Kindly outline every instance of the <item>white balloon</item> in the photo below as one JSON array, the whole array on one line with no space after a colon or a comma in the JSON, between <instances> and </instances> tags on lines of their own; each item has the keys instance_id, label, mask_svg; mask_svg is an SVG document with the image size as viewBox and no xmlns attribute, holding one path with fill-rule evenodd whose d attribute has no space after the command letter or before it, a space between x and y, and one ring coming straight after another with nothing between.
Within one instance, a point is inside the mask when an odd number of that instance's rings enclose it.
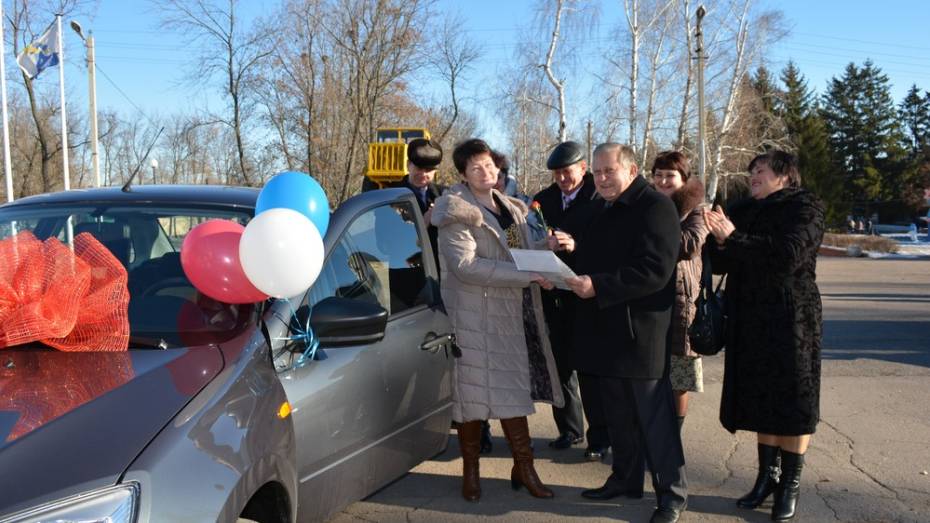
<instances>
[{"instance_id":1,"label":"white balloon","mask_svg":"<svg viewBox=\"0 0 930 523\"><path fill-rule=\"evenodd\" d=\"M257 215L246 226L239 244L240 261L245 274L252 284L265 294L278 298L291 298L304 294L318 277L324 260L324 247L319 231L310 219L297 211L287 208L271 208Z\"/></svg>"}]
</instances>

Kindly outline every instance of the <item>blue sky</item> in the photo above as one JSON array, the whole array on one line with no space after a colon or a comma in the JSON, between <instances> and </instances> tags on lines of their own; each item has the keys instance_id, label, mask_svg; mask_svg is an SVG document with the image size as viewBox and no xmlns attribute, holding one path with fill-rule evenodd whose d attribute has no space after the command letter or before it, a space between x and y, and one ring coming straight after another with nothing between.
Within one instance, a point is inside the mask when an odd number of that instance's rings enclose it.
<instances>
[{"instance_id":1,"label":"blue sky","mask_svg":"<svg viewBox=\"0 0 930 523\"><path fill-rule=\"evenodd\" d=\"M930 90L930 9L926 2L914 0L886 0L881 2L856 0L839 1L803 0L770 1L765 4L784 11L792 33L772 50L772 68L781 68L789 58L794 59L809 81L809 85L822 93L831 77L840 75L844 66L851 61L861 64L866 58L871 58L889 77L893 85L892 94L898 102L914 82L924 90Z\"/></svg>"},{"instance_id":2,"label":"blue sky","mask_svg":"<svg viewBox=\"0 0 930 523\"><path fill-rule=\"evenodd\" d=\"M850 60L860 64L869 57L892 79L894 101L899 101L912 83L930 91L930 11L925 2L914 0L887 0L883 2L824 0L759 0L758 7L781 9L792 33L767 52L770 67L778 71L790 58L796 62L812 88L822 93L830 77L841 75L844 67ZM137 107L149 115L166 114L197 109L207 104L217 104L218 90L214 84L184 82L194 69L188 58L192 56L179 37L158 29L158 13L151 3L138 0L101 0L93 19L79 19L85 31L92 30L96 39L98 68L98 105L100 109L115 109L126 115L137 114ZM493 112L481 110L488 82L506 80L496 74L511 57L520 37L514 28L532 19L535 2L516 0L440 0L436 6L441 10L457 10L464 16L466 31L485 48L482 60L471 75L473 88L469 94L484 130L493 134ZM79 39L66 25L66 81L69 93L69 111L86 111L87 82L83 59L84 51ZM246 17L269 11L277 2L266 0L246 0L242 3ZM602 12L618 15L622 0L602 0ZM45 73L38 81L52 83L57 82L57 75ZM610 24L605 22L600 29L598 39L603 39ZM423 92L439 96L440 89L427 88ZM7 68L15 67L13 57L7 54Z\"/></svg>"}]
</instances>

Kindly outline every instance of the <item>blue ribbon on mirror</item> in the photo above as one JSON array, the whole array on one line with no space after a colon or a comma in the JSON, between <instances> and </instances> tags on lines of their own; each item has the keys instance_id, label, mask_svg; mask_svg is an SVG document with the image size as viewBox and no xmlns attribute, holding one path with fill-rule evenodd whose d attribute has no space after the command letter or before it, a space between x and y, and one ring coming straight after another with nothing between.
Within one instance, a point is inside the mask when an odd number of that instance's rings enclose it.
<instances>
[{"instance_id":1,"label":"blue ribbon on mirror","mask_svg":"<svg viewBox=\"0 0 930 523\"><path fill-rule=\"evenodd\" d=\"M293 305L289 298L280 299L287 303L291 312L291 318L289 322L280 317L281 321L289 325L292 335L287 337L278 337L273 339L278 340L292 341L303 344L304 349L301 355L294 364L294 368L301 368L313 360L318 359L317 351L319 347L319 340L315 335L310 324L310 314L307 315L306 324L301 325Z\"/></svg>"}]
</instances>

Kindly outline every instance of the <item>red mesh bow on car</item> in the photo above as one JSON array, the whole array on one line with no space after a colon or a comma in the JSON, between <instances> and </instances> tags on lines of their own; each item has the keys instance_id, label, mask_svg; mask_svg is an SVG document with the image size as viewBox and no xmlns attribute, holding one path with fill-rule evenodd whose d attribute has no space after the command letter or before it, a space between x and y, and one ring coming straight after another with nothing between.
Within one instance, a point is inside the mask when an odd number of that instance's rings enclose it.
<instances>
[{"instance_id":1,"label":"red mesh bow on car","mask_svg":"<svg viewBox=\"0 0 930 523\"><path fill-rule=\"evenodd\" d=\"M63 351L127 351L129 337L127 271L106 247L86 232L74 237L74 252L54 237L42 242L29 232L25 231L0 241L0 348L38 341Z\"/></svg>"}]
</instances>

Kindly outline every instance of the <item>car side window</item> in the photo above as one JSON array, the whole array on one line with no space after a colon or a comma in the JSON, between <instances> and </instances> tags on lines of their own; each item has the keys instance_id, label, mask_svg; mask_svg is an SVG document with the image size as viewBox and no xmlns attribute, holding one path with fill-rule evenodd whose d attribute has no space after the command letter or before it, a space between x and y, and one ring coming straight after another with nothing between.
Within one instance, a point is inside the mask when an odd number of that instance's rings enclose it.
<instances>
[{"instance_id":1,"label":"car side window","mask_svg":"<svg viewBox=\"0 0 930 523\"><path fill-rule=\"evenodd\" d=\"M356 217L341 237L327 259L318 278L310 292L308 302L312 305L329 296L336 296L364 300L379 304L393 315L430 302L430 289L427 283L421 247L423 240L420 236L412 205L406 202L383 205L369 210Z\"/></svg>"}]
</instances>

